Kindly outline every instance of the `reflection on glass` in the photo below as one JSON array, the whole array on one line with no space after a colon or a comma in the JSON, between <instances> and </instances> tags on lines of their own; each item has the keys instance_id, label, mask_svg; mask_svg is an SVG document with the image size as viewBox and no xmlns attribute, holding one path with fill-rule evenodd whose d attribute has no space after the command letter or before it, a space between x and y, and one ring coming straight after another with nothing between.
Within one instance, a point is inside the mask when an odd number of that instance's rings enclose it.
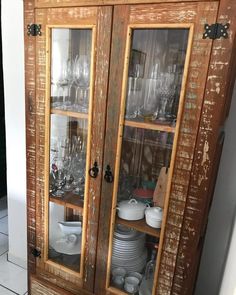
<instances>
[{"instance_id":1,"label":"reflection on glass","mask_svg":"<svg viewBox=\"0 0 236 295\"><path fill-rule=\"evenodd\" d=\"M52 31L51 76L51 104L52 108L87 113L88 111L89 98L90 78L91 50L91 43L92 31L89 29L54 29Z\"/></svg>"},{"instance_id":2,"label":"reflection on glass","mask_svg":"<svg viewBox=\"0 0 236 295\"><path fill-rule=\"evenodd\" d=\"M49 224L49 258L56 262L68 267L73 270L79 271L80 253L81 249L83 205L85 184L87 134L88 128L86 119L82 119L52 114L51 119L50 159L50 177L49 181L50 187L49 195L50 199Z\"/></svg>"},{"instance_id":3,"label":"reflection on glass","mask_svg":"<svg viewBox=\"0 0 236 295\"><path fill-rule=\"evenodd\" d=\"M125 115L126 119L142 121L150 121L158 123L174 124L177 115L181 85L188 39L188 29L135 29L132 33L132 41L130 57L128 84L127 89L126 108Z\"/></svg>"},{"instance_id":4,"label":"reflection on glass","mask_svg":"<svg viewBox=\"0 0 236 295\"><path fill-rule=\"evenodd\" d=\"M145 129L135 128L126 126L124 129L121 157L118 193L118 201L134 198L140 201L144 201L152 205L152 201L153 195L161 169L164 167L168 168L169 167L173 141L173 134L169 133Z\"/></svg>"},{"instance_id":5,"label":"reflection on glass","mask_svg":"<svg viewBox=\"0 0 236 295\"><path fill-rule=\"evenodd\" d=\"M57 204L53 202L50 202L49 205L49 247L48 255L51 260L59 264L67 267L75 271L79 272L80 268L81 251L82 229L82 217L76 210L70 209L65 210L65 207Z\"/></svg>"},{"instance_id":6,"label":"reflection on glass","mask_svg":"<svg viewBox=\"0 0 236 295\"><path fill-rule=\"evenodd\" d=\"M157 252L157 247L159 240L158 230L161 226L162 216L162 208L155 208L154 201L157 185L162 169L168 171L172 149L174 134L170 133L125 126L124 129L121 154L117 201L117 215L116 224L113 235L113 241L111 263L110 284L115 287L127 293L136 294L152 294L153 283ZM153 230L153 235L146 231L146 226ZM145 212L146 207L151 207ZM143 213L139 216L139 210ZM158 214L154 213L158 210ZM127 225L130 221L130 226Z\"/></svg>"},{"instance_id":7,"label":"reflection on glass","mask_svg":"<svg viewBox=\"0 0 236 295\"><path fill-rule=\"evenodd\" d=\"M119 224L117 224L114 231L112 256L110 281L111 285L130 294L152 294L152 291L157 251L158 239L129 227Z\"/></svg>"}]
</instances>

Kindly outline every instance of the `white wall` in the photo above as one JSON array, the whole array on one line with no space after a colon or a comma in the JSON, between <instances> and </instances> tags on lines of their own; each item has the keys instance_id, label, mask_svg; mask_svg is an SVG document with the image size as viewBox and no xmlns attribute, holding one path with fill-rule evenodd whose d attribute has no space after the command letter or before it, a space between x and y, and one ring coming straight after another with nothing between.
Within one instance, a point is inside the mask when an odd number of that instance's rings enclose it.
<instances>
[{"instance_id":1,"label":"white wall","mask_svg":"<svg viewBox=\"0 0 236 295\"><path fill-rule=\"evenodd\" d=\"M221 291L220 295L236 295L232 292L236 286L236 225L235 220L236 198L236 182L235 178L236 172L236 134L235 130L236 122L236 84L235 86L230 112L230 114L225 127L226 135L221 160L212 206L210 212L208 225L199 273L195 295L218 295L220 290L221 283L230 242L232 230L235 222L234 233L227 262Z\"/></svg>"},{"instance_id":2,"label":"white wall","mask_svg":"<svg viewBox=\"0 0 236 295\"><path fill-rule=\"evenodd\" d=\"M25 125L24 80L24 56L23 23L23 0L2 0L2 23L3 57L4 82L5 104L6 134L7 166L8 209L9 221L9 250L8 259L11 261L26 267L27 256L26 229L26 167L25 144Z\"/></svg>"}]
</instances>

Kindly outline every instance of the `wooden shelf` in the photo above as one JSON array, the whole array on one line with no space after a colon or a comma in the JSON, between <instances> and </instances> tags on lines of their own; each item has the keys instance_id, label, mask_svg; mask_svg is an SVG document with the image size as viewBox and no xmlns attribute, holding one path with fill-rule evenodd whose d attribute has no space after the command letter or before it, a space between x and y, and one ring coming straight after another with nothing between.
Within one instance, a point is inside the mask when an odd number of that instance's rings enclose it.
<instances>
[{"instance_id":1,"label":"wooden shelf","mask_svg":"<svg viewBox=\"0 0 236 295\"><path fill-rule=\"evenodd\" d=\"M65 193L65 195L61 197L53 196L51 195L49 198L50 201L59 205L63 206L67 208L74 209L78 211L82 214L83 212L83 200L79 197L81 196L76 195L71 192L67 192L69 193Z\"/></svg>"},{"instance_id":2,"label":"wooden shelf","mask_svg":"<svg viewBox=\"0 0 236 295\"><path fill-rule=\"evenodd\" d=\"M145 129L158 131L169 132L174 133L175 131L175 127L167 124L163 124L156 122L158 123L149 122L133 121L129 120L125 120L124 123L125 127L126 126L132 127Z\"/></svg>"},{"instance_id":3,"label":"wooden shelf","mask_svg":"<svg viewBox=\"0 0 236 295\"><path fill-rule=\"evenodd\" d=\"M121 224L139 231L150 235L156 237L160 238L160 229L156 229L151 227L147 225L145 219L134 221L125 220L120 218L116 216L116 222L117 224Z\"/></svg>"},{"instance_id":4,"label":"wooden shelf","mask_svg":"<svg viewBox=\"0 0 236 295\"><path fill-rule=\"evenodd\" d=\"M51 114L55 114L64 116L77 118L82 119L88 119L88 115L89 114L76 112L63 110L57 109L51 109Z\"/></svg>"}]
</instances>

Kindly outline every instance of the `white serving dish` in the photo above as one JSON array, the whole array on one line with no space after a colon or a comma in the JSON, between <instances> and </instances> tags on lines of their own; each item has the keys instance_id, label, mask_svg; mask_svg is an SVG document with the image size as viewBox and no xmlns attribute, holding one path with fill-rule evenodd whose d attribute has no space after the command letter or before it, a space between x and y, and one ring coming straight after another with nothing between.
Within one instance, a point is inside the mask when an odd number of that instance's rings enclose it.
<instances>
[{"instance_id":1,"label":"white serving dish","mask_svg":"<svg viewBox=\"0 0 236 295\"><path fill-rule=\"evenodd\" d=\"M163 213L162 208L158 207L150 207L145 210L146 223L150 226L154 228L161 228L162 219Z\"/></svg>"},{"instance_id":2,"label":"white serving dish","mask_svg":"<svg viewBox=\"0 0 236 295\"><path fill-rule=\"evenodd\" d=\"M144 218L145 210L147 206L147 205L134 199L130 199L132 200L127 200L119 202L117 207L118 215L121 218L127 220L139 220Z\"/></svg>"},{"instance_id":3,"label":"white serving dish","mask_svg":"<svg viewBox=\"0 0 236 295\"><path fill-rule=\"evenodd\" d=\"M81 254L81 236L79 236L75 241L74 236L71 240L73 233L72 235L54 240L50 243L51 246L56 252L69 255L76 255Z\"/></svg>"},{"instance_id":4,"label":"white serving dish","mask_svg":"<svg viewBox=\"0 0 236 295\"><path fill-rule=\"evenodd\" d=\"M66 221L64 222L58 222L60 228L62 233L65 235L73 234L80 235L82 231L82 223L80 222L75 221L71 221L71 222Z\"/></svg>"}]
</instances>

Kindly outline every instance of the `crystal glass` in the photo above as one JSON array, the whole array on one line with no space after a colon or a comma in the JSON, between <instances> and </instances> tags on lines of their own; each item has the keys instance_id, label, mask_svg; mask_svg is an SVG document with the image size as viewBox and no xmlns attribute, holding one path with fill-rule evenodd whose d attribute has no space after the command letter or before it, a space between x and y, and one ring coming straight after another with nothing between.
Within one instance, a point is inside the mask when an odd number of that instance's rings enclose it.
<instances>
[{"instance_id":1,"label":"crystal glass","mask_svg":"<svg viewBox=\"0 0 236 295\"><path fill-rule=\"evenodd\" d=\"M80 56L76 56L74 66L74 81L76 85L76 103L75 107L76 107L78 111L84 112L88 112L88 101L89 93L90 73L90 63L89 59L87 55L82 55Z\"/></svg>"},{"instance_id":2,"label":"crystal glass","mask_svg":"<svg viewBox=\"0 0 236 295\"><path fill-rule=\"evenodd\" d=\"M136 118L140 110L140 102L142 93L141 90L142 84L142 79L141 79L137 77L129 77L128 80L128 88L127 95L126 110L125 117L128 119L132 118Z\"/></svg>"},{"instance_id":3,"label":"crystal glass","mask_svg":"<svg viewBox=\"0 0 236 295\"><path fill-rule=\"evenodd\" d=\"M49 184L49 202L50 206L49 217L49 244L48 255L50 260L77 272L80 271L82 233L74 233L68 236L63 234L60 229L60 222L66 222L83 221L83 199L86 197L85 192L85 185L86 177L85 172L86 168L87 140L88 124L87 119L80 119L63 115L51 114L50 123L50 163Z\"/></svg>"},{"instance_id":4,"label":"crystal glass","mask_svg":"<svg viewBox=\"0 0 236 295\"><path fill-rule=\"evenodd\" d=\"M81 112L87 112L88 108L90 77L91 44L92 36L92 29L78 29L52 28L51 59L51 104L52 108Z\"/></svg>"},{"instance_id":5,"label":"crystal glass","mask_svg":"<svg viewBox=\"0 0 236 295\"><path fill-rule=\"evenodd\" d=\"M52 173L51 171L54 181L55 189L53 193L54 196L60 197L64 195L63 186L64 188L65 182L65 177L63 163L63 157L57 156L59 157L54 158L52 166Z\"/></svg>"}]
</instances>

